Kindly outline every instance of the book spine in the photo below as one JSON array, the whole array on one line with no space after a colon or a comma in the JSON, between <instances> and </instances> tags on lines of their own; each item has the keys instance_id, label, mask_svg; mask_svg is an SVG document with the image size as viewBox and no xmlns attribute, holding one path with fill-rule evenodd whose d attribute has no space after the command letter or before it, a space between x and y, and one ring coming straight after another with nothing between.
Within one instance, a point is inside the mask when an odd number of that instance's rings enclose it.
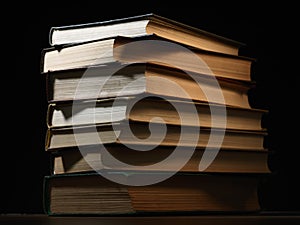
<instances>
[{"instance_id":1,"label":"book spine","mask_svg":"<svg viewBox=\"0 0 300 225\"><path fill-rule=\"evenodd\" d=\"M54 111L53 107L53 103L49 103L48 106L46 116L46 122L47 128L51 128L52 126L52 122L51 118L53 117L53 111Z\"/></svg>"},{"instance_id":2,"label":"book spine","mask_svg":"<svg viewBox=\"0 0 300 225\"><path fill-rule=\"evenodd\" d=\"M43 192L42 196L43 196L42 202L43 206L43 210L46 215L52 215L52 213L50 207L50 199L49 182L49 177L47 176L45 176L43 180Z\"/></svg>"},{"instance_id":3,"label":"book spine","mask_svg":"<svg viewBox=\"0 0 300 225\"><path fill-rule=\"evenodd\" d=\"M53 85L51 81L51 77L50 79L51 73L50 75L48 71L45 75L46 89L46 98L49 104L53 99Z\"/></svg>"},{"instance_id":4,"label":"book spine","mask_svg":"<svg viewBox=\"0 0 300 225\"><path fill-rule=\"evenodd\" d=\"M48 128L46 132L45 139L45 151L48 151L50 146L51 131L49 128Z\"/></svg>"},{"instance_id":5,"label":"book spine","mask_svg":"<svg viewBox=\"0 0 300 225\"><path fill-rule=\"evenodd\" d=\"M52 39L54 32L57 30L53 27L51 27L49 31L48 40L50 46L54 46L55 44L53 41L53 37Z\"/></svg>"},{"instance_id":6,"label":"book spine","mask_svg":"<svg viewBox=\"0 0 300 225\"><path fill-rule=\"evenodd\" d=\"M45 55L47 50L46 49L42 49L41 53L40 56L41 54L40 61L40 73L43 74L45 73L44 69L45 59Z\"/></svg>"},{"instance_id":7,"label":"book spine","mask_svg":"<svg viewBox=\"0 0 300 225\"><path fill-rule=\"evenodd\" d=\"M250 72L250 77L251 81L255 82L255 78L257 71L257 65L256 61L254 61L251 63Z\"/></svg>"}]
</instances>

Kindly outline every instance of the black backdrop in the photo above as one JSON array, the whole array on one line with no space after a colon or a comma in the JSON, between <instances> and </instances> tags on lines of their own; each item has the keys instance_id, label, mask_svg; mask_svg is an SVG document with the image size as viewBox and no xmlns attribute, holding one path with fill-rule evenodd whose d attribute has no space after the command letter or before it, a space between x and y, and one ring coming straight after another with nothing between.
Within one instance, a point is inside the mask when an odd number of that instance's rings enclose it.
<instances>
[{"instance_id":1,"label":"black backdrop","mask_svg":"<svg viewBox=\"0 0 300 225\"><path fill-rule=\"evenodd\" d=\"M2 124L4 124L2 135L1 164L1 213L42 213L42 185L43 177L49 173L49 157L44 150L46 104L45 93L45 83L43 77L39 74L40 54L42 48L49 47L48 34L50 27L112 19L152 12L221 35L246 43L246 47L242 49L241 53L257 59L257 68L254 78L257 83L257 88L249 94L253 106L268 108L270 113L265 122L269 130L267 145L275 153L270 159L270 166L275 172L272 177L262 184L260 191L263 207L269 210L294 211L300 209L298 202L299 196L297 184L299 173L297 134L299 133L296 121L298 113L297 87L300 73L296 69L298 56L296 50L298 43L295 33L298 28L295 21L296 15L293 6L274 5L260 6L251 1L247 3L242 1L239 6L233 7L214 3L208 6L190 4L186 1L179 4L137 2L136 4L108 2L106 6L100 6L85 2L62 6L58 5L54 6L50 3L43 5L18 5L2 8L2 20L1 33L4 38L2 42L2 55L5 60L2 66Z\"/></svg>"}]
</instances>

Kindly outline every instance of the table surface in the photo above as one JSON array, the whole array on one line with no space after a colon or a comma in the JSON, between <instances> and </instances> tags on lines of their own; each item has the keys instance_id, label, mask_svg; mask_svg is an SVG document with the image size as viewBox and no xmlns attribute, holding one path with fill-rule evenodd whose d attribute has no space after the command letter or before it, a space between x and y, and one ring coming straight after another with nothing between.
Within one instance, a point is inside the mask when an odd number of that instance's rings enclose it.
<instances>
[{"instance_id":1,"label":"table surface","mask_svg":"<svg viewBox=\"0 0 300 225\"><path fill-rule=\"evenodd\" d=\"M294 225L300 225L300 212L289 212L283 213L272 212L270 213L263 213L258 215L254 214L242 215L212 215L194 215L186 216L188 215L162 216L90 216L49 216L41 214L4 214L0 216L0 224L7 225L13 224L15 225L19 224L42 225L55 225L59 224L66 225L77 225L81 224L88 225L126 225L147 225L158 224L173 225L178 224L191 225L195 224L199 225L207 225L211 224L216 225L225 225L223 224L238 225L277 225L281 224Z\"/></svg>"}]
</instances>

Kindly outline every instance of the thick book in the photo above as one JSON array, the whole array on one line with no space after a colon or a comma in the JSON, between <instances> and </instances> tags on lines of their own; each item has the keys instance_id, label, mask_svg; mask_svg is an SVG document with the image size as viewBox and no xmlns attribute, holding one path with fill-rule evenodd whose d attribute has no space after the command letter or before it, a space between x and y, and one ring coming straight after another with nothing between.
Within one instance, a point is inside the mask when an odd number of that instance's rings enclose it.
<instances>
[{"instance_id":1,"label":"thick book","mask_svg":"<svg viewBox=\"0 0 300 225\"><path fill-rule=\"evenodd\" d=\"M112 19L113 20L100 21L82 24L76 24L64 26L59 26L51 27L49 34L49 41L50 45L63 45L83 42L115 36L122 36L133 37L148 34L153 34L175 41L199 48L201 48L212 51L221 52L229 54L238 55L238 53L240 48L246 44L197 28L178 21L155 14L149 13L150 14L139 15L128 17Z\"/></svg>"},{"instance_id":2,"label":"thick book","mask_svg":"<svg viewBox=\"0 0 300 225\"><path fill-rule=\"evenodd\" d=\"M178 173L163 181L148 185L126 185L127 182L143 180L155 179L160 176L167 175L162 172L138 172L127 173L123 171L108 171L103 173L111 178L109 180L99 175L99 173L88 173L46 176L44 180L44 206L45 212L49 215L125 215L149 213L159 213L164 214L171 213L189 213L218 212L227 213L256 212L261 210L258 193L259 176L251 175L232 175L206 174ZM115 179L119 180L123 183L111 181Z\"/></svg>"},{"instance_id":3,"label":"thick book","mask_svg":"<svg viewBox=\"0 0 300 225\"><path fill-rule=\"evenodd\" d=\"M251 108L249 101L248 91L255 87L255 83L241 82L234 80L220 79L199 74L195 74L191 75L179 69L158 65L154 63L134 63L120 68L118 64L113 63L104 65L87 68L57 71L46 73L46 88L48 102L58 102L67 101L117 97L142 94L149 95L163 96L167 98L172 97L190 100L227 105L244 108Z\"/></svg>"},{"instance_id":4,"label":"thick book","mask_svg":"<svg viewBox=\"0 0 300 225\"><path fill-rule=\"evenodd\" d=\"M50 47L42 49L41 56L41 73L45 73L51 71L65 70L86 67L90 67L115 62L123 63L148 62L154 62L158 64L171 66L185 71L189 71L210 76L234 79L251 82L251 75L254 73L255 59L243 56L238 56L203 50L198 48L193 48L180 43L172 42L163 38L152 35L146 35L133 38L119 36L71 45L61 46L60 48L54 47Z\"/></svg>"},{"instance_id":5,"label":"thick book","mask_svg":"<svg viewBox=\"0 0 300 225\"><path fill-rule=\"evenodd\" d=\"M115 122L119 122L126 120L141 122L157 122L152 118L161 118L165 123L174 125L193 126L198 124L204 127L209 127L213 126L217 128L222 128L218 121L224 122L226 129L246 130L259 131L267 129L262 125L263 118L268 112L267 110L242 108L218 105L201 102L184 101L183 99L172 98L148 97L141 95L132 96L91 100L84 100L76 103L70 102L63 102L49 103L47 111L46 121L48 128L53 128L88 125L89 124L97 124ZM212 118L214 121L212 125Z\"/></svg>"},{"instance_id":6,"label":"thick book","mask_svg":"<svg viewBox=\"0 0 300 225\"><path fill-rule=\"evenodd\" d=\"M268 131L257 131L235 130L218 128L191 126L171 125L163 123L124 121L113 123L72 127L56 128L48 128L46 134L45 148L47 151L61 148L65 148L97 145L98 144L109 144L118 143L130 145L173 146L205 148L214 148L254 150L265 150L264 141Z\"/></svg>"},{"instance_id":7,"label":"thick book","mask_svg":"<svg viewBox=\"0 0 300 225\"><path fill-rule=\"evenodd\" d=\"M168 157L175 152L175 147L163 146L159 146L149 151L137 151L121 144L112 144L114 145L96 146L81 149L75 148L52 150L51 159L51 174L59 174L80 173L98 171L105 169L111 170L132 171L163 171L168 172L177 171L195 173L199 173L199 166L205 150L202 148L196 148L196 149L185 147L180 148L176 147L176 151L180 151L191 157L187 160L182 154L175 154L171 157ZM221 149L208 167L201 172L214 173L253 173L264 174L271 173L268 164L269 151L265 150L253 151ZM160 164L164 161L164 165Z\"/></svg>"}]
</instances>

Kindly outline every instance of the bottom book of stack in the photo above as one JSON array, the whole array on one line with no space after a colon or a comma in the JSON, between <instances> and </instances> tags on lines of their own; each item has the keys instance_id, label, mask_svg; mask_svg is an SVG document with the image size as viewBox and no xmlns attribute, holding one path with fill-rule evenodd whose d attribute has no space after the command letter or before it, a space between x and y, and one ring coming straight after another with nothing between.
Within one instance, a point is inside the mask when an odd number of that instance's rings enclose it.
<instances>
[{"instance_id":1,"label":"bottom book of stack","mask_svg":"<svg viewBox=\"0 0 300 225\"><path fill-rule=\"evenodd\" d=\"M44 181L44 202L45 212L49 215L99 215L150 214L188 213L211 212L256 212L260 210L259 198L257 189L259 184L260 176L247 174L249 175L207 173L191 173L179 172L160 182L148 185L129 185L118 183L111 180L118 179L125 183L131 179L150 180L157 177L166 175L165 172L147 172L135 171L137 172L113 171L105 171L99 172L65 174L46 176ZM109 179L105 178L109 175Z\"/></svg>"}]
</instances>

